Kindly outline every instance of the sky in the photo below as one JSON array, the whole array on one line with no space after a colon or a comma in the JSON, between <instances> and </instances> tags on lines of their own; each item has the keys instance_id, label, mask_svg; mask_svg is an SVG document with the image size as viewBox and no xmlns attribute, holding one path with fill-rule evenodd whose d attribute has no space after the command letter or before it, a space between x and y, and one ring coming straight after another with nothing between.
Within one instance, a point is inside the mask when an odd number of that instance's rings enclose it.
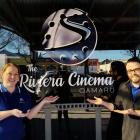
<instances>
[{"instance_id":1,"label":"sky","mask_svg":"<svg viewBox=\"0 0 140 140\"><path fill-rule=\"evenodd\" d=\"M131 58L131 55L125 50L104 50L96 51L96 50L90 55L90 59L95 58L96 60L96 58L100 60L98 61L102 61L106 59L116 60L120 60L121 59L122 60Z\"/></svg>"}]
</instances>

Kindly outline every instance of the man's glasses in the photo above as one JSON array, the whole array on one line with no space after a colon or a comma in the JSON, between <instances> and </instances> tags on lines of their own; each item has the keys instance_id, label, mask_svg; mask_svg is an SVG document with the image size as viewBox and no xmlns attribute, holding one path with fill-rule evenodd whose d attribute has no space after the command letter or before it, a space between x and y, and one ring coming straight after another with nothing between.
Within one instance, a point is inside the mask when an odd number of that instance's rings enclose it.
<instances>
[{"instance_id":1,"label":"man's glasses","mask_svg":"<svg viewBox=\"0 0 140 140\"><path fill-rule=\"evenodd\" d=\"M136 68L132 70L131 69L126 71L129 72L127 73L138 72L140 71L140 68Z\"/></svg>"}]
</instances>

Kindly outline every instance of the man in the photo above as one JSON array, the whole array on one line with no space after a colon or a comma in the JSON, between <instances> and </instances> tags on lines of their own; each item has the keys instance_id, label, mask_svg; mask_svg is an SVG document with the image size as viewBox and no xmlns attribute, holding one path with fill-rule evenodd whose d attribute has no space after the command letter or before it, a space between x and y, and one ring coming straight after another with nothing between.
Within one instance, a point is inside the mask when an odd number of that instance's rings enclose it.
<instances>
[{"instance_id":1,"label":"man","mask_svg":"<svg viewBox=\"0 0 140 140\"><path fill-rule=\"evenodd\" d=\"M135 57L128 60L126 66L128 77L129 77L129 81L124 83L120 85L116 99L114 105L113 103L109 103L104 101L100 98L95 97L95 100L87 99L88 102L98 105L102 105L109 109L111 111L113 111L124 115L123 125L122 132L122 140L140 140L139 129L140 131L140 60L137 58Z\"/></svg>"}]
</instances>

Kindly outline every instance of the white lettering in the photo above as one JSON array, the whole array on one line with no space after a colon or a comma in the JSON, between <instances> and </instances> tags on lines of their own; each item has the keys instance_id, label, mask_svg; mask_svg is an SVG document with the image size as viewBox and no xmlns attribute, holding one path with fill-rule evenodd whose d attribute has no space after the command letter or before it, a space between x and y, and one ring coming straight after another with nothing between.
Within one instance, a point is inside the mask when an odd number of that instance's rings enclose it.
<instances>
[{"instance_id":1,"label":"white lettering","mask_svg":"<svg viewBox=\"0 0 140 140\"><path fill-rule=\"evenodd\" d=\"M114 81L113 81L112 77L90 77L92 76L88 77L83 77L79 75L75 72L73 73L71 73L68 80L70 86L97 86L102 85L102 86L104 85L109 86L107 85L112 85Z\"/></svg>"},{"instance_id":2,"label":"white lettering","mask_svg":"<svg viewBox=\"0 0 140 140\"><path fill-rule=\"evenodd\" d=\"M33 92L33 90L31 89L35 88L39 91L41 86L47 87L51 86L52 87L60 87L64 85L65 81L62 80L64 80L61 76L61 78L50 77L47 72L42 76L41 76L39 80L37 80L31 76L29 76L26 74L21 74L20 76L21 78L20 83L20 87L24 86L25 88L31 92ZM79 75L75 72L74 72L69 75L68 80L69 85L73 87L76 86L78 87L79 86L110 86L112 85L114 81L113 81L112 77L91 77L93 76L86 77ZM95 87L93 90L92 88L92 92L96 92L97 90ZM80 92L88 92L89 94L89 91L84 91L82 88ZM98 92L103 92L102 90L98 90ZM106 93L107 91L107 89L103 89L105 90Z\"/></svg>"}]
</instances>

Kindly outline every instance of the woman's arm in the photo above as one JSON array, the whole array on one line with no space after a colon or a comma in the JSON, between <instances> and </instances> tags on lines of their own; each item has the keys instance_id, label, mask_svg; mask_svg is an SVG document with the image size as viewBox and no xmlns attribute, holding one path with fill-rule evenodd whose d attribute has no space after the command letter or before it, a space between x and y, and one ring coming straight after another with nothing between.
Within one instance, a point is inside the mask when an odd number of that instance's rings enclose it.
<instances>
[{"instance_id":1,"label":"woman's arm","mask_svg":"<svg viewBox=\"0 0 140 140\"><path fill-rule=\"evenodd\" d=\"M52 96L48 96L50 97L45 97L41 102L34 107L28 112L27 113L27 118L30 119L34 118L37 114L43 107L43 106L48 104L51 103L55 102L59 97L57 96L52 97L54 96Z\"/></svg>"},{"instance_id":2,"label":"woman's arm","mask_svg":"<svg viewBox=\"0 0 140 140\"><path fill-rule=\"evenodd\" d=\"M11 116L21 117L25 117L27 115L25 114L20 110L16 109L14 109L12 110L0 111L0 120L6 119L7 118Z\"/></svg>"}]
</instances>

